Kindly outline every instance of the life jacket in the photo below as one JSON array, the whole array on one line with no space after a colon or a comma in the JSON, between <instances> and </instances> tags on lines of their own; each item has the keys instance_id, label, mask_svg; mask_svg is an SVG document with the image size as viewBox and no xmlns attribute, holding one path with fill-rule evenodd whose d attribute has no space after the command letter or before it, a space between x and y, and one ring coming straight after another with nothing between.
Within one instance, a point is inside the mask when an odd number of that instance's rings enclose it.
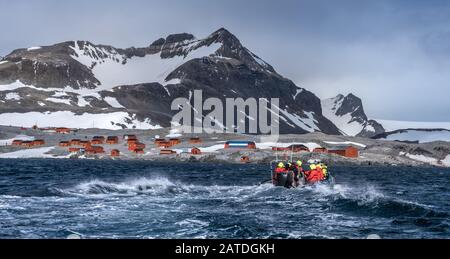
<instances>
[{"instance_id":1,"label":"life jacket","mask_svg":"<svg viewBox=\"0 0 450 259\"><path fill-rule=\"evenodd\" d=\"M320 170L319 170L315 169L317 170L312 170L305 173L307 183L314 183L322 181L325 179L324 176L323 172Z\"/></svg>"},{"instance_id":2,"label":"life jacket","mask_svg":"<svg viewBox=\"0 0 450 259\"><path fill-rule=\"evenodd\" d=\"M288 171L284 168L279 168L279 167L275 169L274 172L277 173L284 173Z\"/></svg>"}]
</instances>

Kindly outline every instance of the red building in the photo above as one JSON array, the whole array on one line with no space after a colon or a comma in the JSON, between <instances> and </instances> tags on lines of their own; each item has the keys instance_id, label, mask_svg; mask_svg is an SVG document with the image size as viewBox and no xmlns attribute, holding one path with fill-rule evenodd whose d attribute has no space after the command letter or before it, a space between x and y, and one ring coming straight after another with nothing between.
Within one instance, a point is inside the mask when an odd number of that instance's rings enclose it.
<instances>
[{"instance_id":1,"label":"red building","mask_svg":"<svg viewBox=\"0 0 450 259\"><path fill-rule=\"evenodd\" d=\"M136 149L132 151L134 152L132 153L139 154L145 154L144 150L142 149Z\"/></svg>"},{"instance_id":2,"label":"red building","mask_svg":"<svg viewBox=\"0 0 450 259\"><path fill-rule=\"evenodd\" d=\"M40 146L45 144L45 141L41 139L38 139L33 141L33 146Z\"/></svg>"},{"instance_id":3,"label":"red building","mask_svg":"<svg viewBox=\"0 0 450 259\"><path fill-rule=\"evenodd\" d=\"M55 131L56 133L65 134L69 134L71 131L71 129L63 127L58 127L60 128L56 128Z\"/></svg>"},{"instance_id":4,"label":"red building","mask_svg":"<svg viewBox=\"0 0 450 259\"><path fill-rule=\"evenodd\" d=\"M69 148L69 152L72 153L79 153L81 149L79 148Z\"/></svg>"},{"instance_id":5,"label":"red building","mask_svg":"<svg viewBox=\"0 0 450 259\"><path fill-rule=\"evenodd\" d=\"M90 145L91 147L91 142L89 141L80 141L80 145L85 148L89 147Z\"/></svg>"},{"instance_id":6,"label":"red building","mask_svg":"<svg viewBox=\"0 0 450 259\"><path fill-rule=\"evenodd\" d=\"M93 139L91 142L91 144L95 145L99 145L103 144L103 141L100 139Z\"/></svg>"},{"instance_id":7,"label":"red building","mask_svg":"<svg viewBox=\"0 0 450 259\"><path fill-rule=\"evenodd\" d=\"M128 147L129 150L132 151L136 150L137 149L145 149L146 145L142 143L138 142L133 142L135 143L130 143Z\"/></svg>"},{"instance_id":8,"label":"red building","mask_svg":"<svg viewBox=\"0 0 450 259\"><path fill-rule=\"evenodd\" d=\"M173 146L177 145L181 143L181 140L177 138L172 138L168 140L170 141L169 142L171 146Z\"/></svg>"},{"instance_id":9,"label":"red building","mask_svg":"<svg viewBox=\"0 0 450 259\"><path fill-rule=\"evenodd\" d=\"M12 145L15 146L21 146L23 141L21 140L13 140Z\"/></svg>"},{"instance_id":10,"label":"red building","mask_svg":"<svg viewBox=\"0 0 450 259\"><path fill-rule=\"evenodd\" d=\"M70 146L70 142L68 141L61 141L60 143L59 141L59 146L62 147L69 147Z\"/></svg>"},{"instance_id":11,"label":"red building","mask_svg":"<svg viewBox=\"0 0 450 259\"><path fill-rule=\"evenodd\" d=\"M120 155L120 151L116 149L113 149L111 152L111 157L119 157Z\"/></svg>"},{"instance_id":12,"label":"red building","mask_svg":"<svg viewBox=\"0 0 450 259\"><path fill-rule=\"evenodd\" d=\"M349 146L342 149L329 150L328 152L332 154L334 154L342 156L349 158L355 158L359 157L359 150L356 148L352 146Z\"/></svg>"},{"instance_id":13,"label":"red building","mask_svg":"<svg viewBox=\"0 0 450 259\"><path fill-rule=\"evenodd\" d=\"M119 142L119 138L116 136L108 136L106 142L107 144L111 145L118 144Z\"/></svg>"},{"instance_id":14,"label":"red building","mask_svg":"<svg viewBox=\"0 0 450 259\"><path fill-rule=\"evenodd\" d=\"M170 142L168 141L160 141L162 142L158 142L157 146L161 148L170 148L172 146Z\"/></svg>"},{"instance_id":15,"label":"red building","mask_svg":"<svg viewBox=\"0 0 450 259\"><path fill-rule=\"evenodd\" d=\"M192 138L190 138L189 143L192 144L198 144L202 143L202 140L200 138L196 137Z\"/></svg>"},{"instance_id":16,"label":"red building","mask_svg":"<svg viewBox=\"0 0 450 259\"><path fill-rule=\"evenodd\" d=\"M79 146L81 141L80 139L73 139L70 141L70 145L73 146Z\"/></svg>"},{"instance_id":17,"label":"red building","mask_svg":"<svg viewBox=\"0 0 450 259\"><path fill-rule=\"evenodd\" d=\"M22 141L21 146L25 147L29 147L27 148L32 147L33 147L33 141Z\"/></svg>"},{"instance_id":18,"label":"red building","mask_svg":"<svg viewBox=\"0 0 450 259\"><path fill-rule=\"evenodd\" d=\"M328 153L328 150L326 148L322 147L317 147L319 148L316 148L312 151L315 153Z\"/></svg>"},{"instance_id":19,"label":"red building","mask_svg":"<svg viewBox=\"0 0 450 259\"><path fill-rule=\"evenodd\" d=\"M137 136L135 135L124 135L123 138L125 140L134 140L132 139L136 140L137 138Z\"/></svg>"},{"instance_id":20,"label":"red building","mask_svg":"<svg viewBox=\"0 0 450 259\"><path fill-rule=\"evenodd\" d=\"M85 151L88 154L99 154L104 153L104 148L100 146L89 146L91 147L87 147Z\"/></svg>"}]
</instances>

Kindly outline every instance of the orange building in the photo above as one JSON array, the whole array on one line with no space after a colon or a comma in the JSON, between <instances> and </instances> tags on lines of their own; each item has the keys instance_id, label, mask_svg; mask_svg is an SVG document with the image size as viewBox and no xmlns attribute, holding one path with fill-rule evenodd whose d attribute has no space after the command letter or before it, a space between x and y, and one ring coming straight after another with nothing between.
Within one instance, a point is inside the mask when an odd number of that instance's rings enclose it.
<instances>
[{"instance_id":1,"label":"orange building","mask_svg":"<svg viewBox=\"0 0 450 259\"><path fill-rule=\"evenodd\" d=\"M315 153L328 153L328 150L327 149L323 147L318 147L320 148L316 148L312 151Z\"/></svg>"},{"instance_id":2,"label":"orange building","mask_svg":"<svg viewBox=\"0 0 450 259\"><path fill-rule=\"evenodd\" d=\"M22 142L24 141L20 140L13 140L12 145L14 146L18 146L22 145Z\"/></svg>"},{"instance_id":3,"label":"orange building","mask_svg":"<svg viewBox=\"0 0 450 259\"><path fill-rule=\"evenodd\" d=\"M61 141L60 143L59 141L59 146L62 147L69 147L70 146L70 142L68 141Z\"/></svg>"},{"instance_id":4,"label":"orange building","mask_svg":"<svg viewBox=\"0 0 450 259\"><path fill-rule=\"evenodd\" d=\"M177 138L172 138L168 140L170 141L169 142L171 146L173 146L177 145L181 143L181 140Z\"/></svg>"},{"instance_id":5,"label":"orange building","mask_svg":"<svg viewBox=\"0 0 450 259\"><path fill-rule=\"evenodd\" d=\"M80 141L80 146L81 146L85 148L91 146L91 142L89 141Z\"/></svg>"},{"instance_id":6,"label":"orange building","mask_svg":"<svg viewBox=\"0 0 450 259\"><path fill-rule=\"evenodd\" d=\"M128 146L129 145L139 142L137 139L128 139L127 142Z\"/></svg>"},{"instance_id":7,"label":"orange building","mask_svg":"<svg viewBox=\"0 0 450 259\"><path fill-rule=\"evenodd\" d=\"M95 145L99 145L103 144L103 141L100 139L93 139L91 142L91 144Z\"/></svg>"},{"instance_id":8,"label":"orange building","mask_svg":"<svg viewBox=\"0 0 450 259\"><path fill-rule=\"evenodd\" d=\"M69 148L69 152L72 153L79 153L81 149L79 148Z\"/></svg>"},{"instance_id":9,"label":"orange building","mask_svg":"<svg viewBox=\"0 0 450 259\"><path fill-rule=\"evenodd\" d=\"M202 143L202 140L198 137L193 137L195 138L190 138L189 143L192 144L198 144Z\"/></svg>"},{"instance_id":10,"label":"orange building","mask_svg":"<svg viewBox=\"0 0 450 259\"><path fill-rule=\"evenodd\" d=\"M159 143L164 142L168 142L164 139L160 138L156 139L155 138L154 144L158 146L159 146Z\"/></svg>"},{"instance_id":11,"label":"orange building","mask_svg":"<svg viewBox=\"0 0 450 259\"><path fill-rule=\"evenodd\" d=\"M158 142L157 146L161 148L170 148L172 146L170 142L168 141L160 141L162 142Z\"/></svg>"},{"instance_id":12,"label":"orange building","mask_svg":"<svg viewBox=\"0 0 450 259\"><path fill-rule=\"evenodd\" d=\"M33 146L40 146L45 144L45 141L41 139L38 139L33 141Z\"/></svg>"},{"instance_id":13,"label":"orange building","mask_svg":"<svg viewBox=\"0 0 450 259\"><path fill-rule=\"evenodd\" d=\"M128 140L130 140L135 139L136 141L137 137L136 135L125 135L124 134L123 139Z\"/></svg>"},{"instance_id":14,"label":"orange building","mask_svg":"<svg viewBox=\"0 0 450 259\"><path fill-rule=\"evenodd\" d=\"M104 153L104 148L100 146L91 146L86 148L86 153L89 154L99 154Z\"/></svg>"},{"instance_id":15,"label":"orange building","mask_svg":"<svg viewBox=\"0 0 450 259\"><path fill-rule=\"evenodd\" d=\"M80 139L73 139L70 141L70 145L73 146L79 146L81 141Z\"/></svg>"},{"instance_id":16,"label":"orange building","mask_svg":"<svg viewBox=\"0 0 450 259\"><path fill-rule=\"evenodd\" d=\"M138 142L134 142L134 143L129 144L128 149L131 151L138 149L145 149L146 145L142 143Z\"/></svg>"},{"instance_id":17,"label":"orange building","mask_svg":"<svg viewBox=\"0 0 450 259\"><path fill-rule=\"evenodd\" d=\"M111 145L118 144L119 142L119 138L116 136L108 136L106 142L107 144Z\"/></svg>"},{"instance_id":18,"label":"orange building","mask_svg":"<svg viewBox=\"0 0 450 259\"><path fill-rule=\"evenodd\" d=\"M136 154L145 154L144 150L142 149L134 149L132 152Z\"/></svg>"},{"instance_id":19,"label":"orange building","mask_svg":"<svg viewBox=\"0 0 450 259\"><path fill-rule=\"evenodd\" d=\"M111 152L111 157L119 157L120 155L120 151L116 149L113 149Z\"/></svg>"},{"instance_id":20,"label":"orange building","mask_svg":"<svg viewBox=\"0 0 450 259\"><path fill-rule=\"evenodd\" d=\"M58 127L60 128L56 128L55 131L56 133L65 134L69 134L71 131L71 129L63 127Z\"/></svg>"},{"instance_id":21,"label":"orange building","mask_svg":"<svg viewBox=\"0 0 450 259\"><path fill-rule=\"evenodd\" d=\"M26 147L33 147L33 141L22 141L21 146Z\"/></svg>"},{"instance_id":22,"label":"orange building","mask_svg":"<svg viewBox=\"0 0 450 259\"><path fill-rule=\"evenodd\" d=\"M352 146L348 146L348 147L342 149L330 150L329 149L329 153L330 153L342 156L349 158L355 158L359 157L359 150L356 148Z\"/></svg>"}]
</instances>

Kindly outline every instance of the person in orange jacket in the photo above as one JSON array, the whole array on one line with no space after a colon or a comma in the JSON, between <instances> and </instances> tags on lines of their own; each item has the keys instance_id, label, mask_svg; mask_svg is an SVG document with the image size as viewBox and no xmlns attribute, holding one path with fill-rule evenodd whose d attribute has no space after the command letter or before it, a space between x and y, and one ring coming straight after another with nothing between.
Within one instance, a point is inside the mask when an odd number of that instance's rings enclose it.
<instances>
[{"instance_id":1,"label":"person in orange jacket","mask_svg":"<svg viewBox=\"0 0 450 259\"><path fill-rule=\"evenodd\" d=\"M311 164L310 167L311 170L305 172L306 182L309 183L316 183L321 181L324 180L324 175L320 167L314 164Z\"/></svg>"}]
</instances>

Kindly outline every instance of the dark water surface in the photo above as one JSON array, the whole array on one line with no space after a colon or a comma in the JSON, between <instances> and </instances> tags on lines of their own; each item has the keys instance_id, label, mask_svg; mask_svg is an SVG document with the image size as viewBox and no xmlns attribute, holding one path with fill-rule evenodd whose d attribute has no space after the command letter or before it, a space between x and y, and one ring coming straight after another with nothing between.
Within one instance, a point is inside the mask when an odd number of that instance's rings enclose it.
<instances>
[{"instance_id":1,"label":"dark water surface","mask_svg":"<svg viewBox=\"0 0 450 259\"><path fill-rule=\"evenodd\" d=\"M269 184L258 185L271 176L266 165L222 165L191 163L175 164L135 161L53 160L5 160L0 159L0 238L65 238L68 234L76 233L88 238L313 238L364 238L371 234L377 234L384 238L450 238L450 170L437 168L377 167L330 167L336 179L335 186L321 185L293 190L273 187Z\"/></svg>"}]
</instances>

